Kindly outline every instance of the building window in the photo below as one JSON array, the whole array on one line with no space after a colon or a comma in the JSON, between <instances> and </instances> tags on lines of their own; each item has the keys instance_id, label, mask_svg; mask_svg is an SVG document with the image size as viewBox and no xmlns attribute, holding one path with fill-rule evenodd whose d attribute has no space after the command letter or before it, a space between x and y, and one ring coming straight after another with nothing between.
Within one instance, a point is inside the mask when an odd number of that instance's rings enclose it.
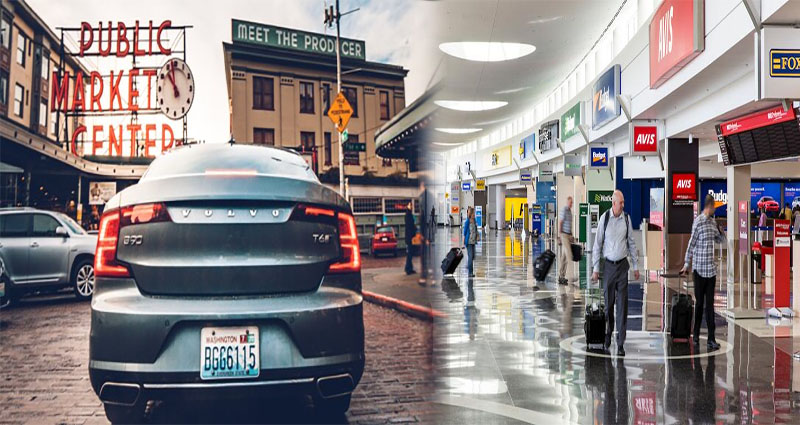
<instances>
[{"instance_id":1,"label":"building window","mask_svg":"<svg viewBox=\"0 0 800 425\"><path fill-rule=\"evenodd\" d=\"M300 132L301 145L304 151L309 151L313 149L315 145L315 132Z\"/></svg>"},{"instance_id":2,"label":"building window","mask_svg":"<svg viewBox=\"0 0 800 425\"><path fill-rule=\"evenodd\" d=\"M51 111L50 114L50 121L49 132L50 134L55 136L56 134L56 123L58 119L56 114L58 113L55 111Z\"/></svg>"},{"instance_id":3,"label":"building window","mask_svg":"<svg viewBox=\"0 0 800 425\"><path fill-rule=\"evenodd\" d=\"M24 67L25 65L27 42L27 38L22 32L18 32L18 42L16 54L16 60L18 64Z\"/></svg>"},{"instance_id":4,"label":"building window","mask_svg":"<svg viewBox=\"0 0 800 425\"><path fill-rule=\"evenodd\" d=\"M412 199L392 198L386 198L384 200L385 214L394 214L405 213L406 210L409 203L413 202Z\"/></svg>"},{"instance_id":5,"label":"building window","mask_svg":"<svg viewBox=\"0 0 800 425\"><path fill-rule=\"evenodd\" d=\"M351 106L353 110L352 117L358 117L358 106L357 89L352 87L343 87L342 90L346 99L347 99Z\"/></svg>"},{"instance_id":6,"label":"building window","mask_svg":"<svg viewBox=\"0 0 800 425\"><path fill-rule=\"evenodd\" d=\"M330 166L328 165L332 165L332 161L331 132L325 132L324 135L324 164Z\"/></svg>"},{"instance_id":7,"label":"building window","mask_svg":"<svg viewBox=\"0 0 800 425\"><path fill-rule=\"evenodd\" d=\"M274 146L274 129L260 128L254 128L253 133L253 143L257 145L265 145Z\"/></svg>"},{"instance_id":8,"label":"building window","mask_svg":"<svg viewBox=\"0 0 800 425\"><path fill-rule=\"evenodd\" d=\"M351 200L352 209L353 213L357 214L361 213L365 214L369 213L376 214L382 214L382 199L375 197L352 197Z\"/></svg>"},{"instance_id":9,"label":"building window","mask_svg":"<svg viewBox=\"0 0 800 425\"><path fill-rule=\"evenodd\" d=\"M8 105L8 91L9 85L8 87L9 82L8 73L4 71L0 71L0 104L4 105Z\"/></svg>"},{"instance_id":10,"label":"building window","mask_svg":"<svg viewBox=\"0 0 800 425\"><path fill-rule=\"evenodd\" d=\"M19 84L15 84L14 105L14 114L21 118L23 117L24 97L24 88Z\"/></svg>"},{"instance_id":11,"label":"building window","mask_svg":"<svg viewBox=\"0 0 800 425\"><path fill-rule=\"evenodd\" d=\"M39 115L39 125L42 127L46 128L47 126L47 100L43 98L40 102Z\"/></svg>"},{"instance_id":12,"label":"building window","mask_svg":"<svg viewBox=\"0 0 800 425\"><path fill-rule=\"evenodd\" d=\"M300 113L314 114L314 94L313 83L304 82L300 82Z\"/></svg>"},{"instance_id":13,"label":"building window","mask_svg":"<svg viewBox=\"0 0 800 425\"><path fill-rule=\"evenodd\" d=\"M331 88L330 84L325 83L321 85L322 95L322 109L323 107L322 113L326 115L328 111L330 104L330 96Z\"/></svg>"},{"instance_id":14,"label":"building window","mask_svg":"<svg viewBox=\"0 0 800 425\"><path fill-rule=\"evenodd\" d=\"M260 77L253 77L253 109L262 110L274 110L274 81L272 78Z\"/></svg>"},{"instance_id":15,"label":"building window","mask_svg":"<svg viewBox=\"0 0 800 425\"><path fill-rule=\"evenodd\" d=\"M379 91L380 101L380 120L389 120L390 118L389 91Z\"/></svg>"},{"instance_id":16,"label":"building window","mask_svg":"<svg viewBox=\"0 0 800 425\"><path fill-rule=\"evenodd\" d=\"M4 16L0 21L0 46L10 50L11 44L11 24L9 20Z\"/></svg>"},{"instance_id":17,"label":"building window","mask_svg":"<svg viewBox=\"0 0 800 425\"><path fill-rule=\"evenodd\" d=\"M42 59L41 76L42 80L48 81L49 77L50 58L43 54Z\"/></svg>"}]
</instances>

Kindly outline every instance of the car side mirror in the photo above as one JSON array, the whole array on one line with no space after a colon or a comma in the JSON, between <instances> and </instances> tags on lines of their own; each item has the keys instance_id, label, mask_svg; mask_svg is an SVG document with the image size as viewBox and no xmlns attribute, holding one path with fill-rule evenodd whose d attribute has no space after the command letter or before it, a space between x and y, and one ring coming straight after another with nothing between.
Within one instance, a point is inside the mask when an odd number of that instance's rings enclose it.
<instances>
[{"instance_id":1,"label":"car side mirror","mask_svg":"<svg viewBox=\"0 0 800 425\"><path fill-rule=\"evenodd\" d=\"M58 226L55 230L55 234L58 236L64 237L68 237L69 236L67 230L62 226Z\"/></svg>"}]
</instances>

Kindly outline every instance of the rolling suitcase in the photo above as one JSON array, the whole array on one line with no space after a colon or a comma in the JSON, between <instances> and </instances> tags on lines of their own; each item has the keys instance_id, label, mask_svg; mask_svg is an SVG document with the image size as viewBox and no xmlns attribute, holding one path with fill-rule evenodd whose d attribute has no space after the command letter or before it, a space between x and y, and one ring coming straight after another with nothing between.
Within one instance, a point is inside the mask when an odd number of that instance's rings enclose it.
<instances>
[{"instance_id":1,"label":"rolling suitcase","mask_svg":"<svg viewBox=\"0 0 800 425\"><path fill-rule=\"evenodd\" d=\"M578 262L582 260L583 251L582 246L578 244L571 244L572 258L574 262Z\"/></svg>"},{"instance_id":2,"label":"rolling suitcase","mask_svg":"<svg viewBox=\"0 0 800 425\"><path fill-rule=\"evenodd\" d=\"M444 275L452 275L455 271L463 257L461 249L456 247L450 250L445 258L442 262L441 267Z\"/></svg>"},{"instance_id":3,"label":"rolling suitcase","mask_svg":"<svg viewBox=\"0 0 800 425\"><path fill-rule=\"evenodd\" d=\"M587 349L592 350L604 350L605 336L606 327L605 310L604 305L601 303L594 302L586 306L584 327Z\"/></svg>"},{"instance_id":4,"label":"rolling suitcase","mask_svg":"<svg viewBox=\"0 0 800 425\"><path fill-rule=\"evenodd\" d=\"M536 281L543 282L548 274L553 263L555 258L555 254L549 249L545 251L537 257L534 263L534 276Z\"/></svg>"},{"instance_id":5,"label":"rolling suitcase","mask_svg":"<svg viewBox=\"0 0 800 425\"><path fill-rule=\"evenodd\" d=\"M672 296L671 307L671 314L670 335L674 341L684 339L687 341L691 333L693 314L693 300L690 294L676 294Z\"/></svg>"}]
</instances>

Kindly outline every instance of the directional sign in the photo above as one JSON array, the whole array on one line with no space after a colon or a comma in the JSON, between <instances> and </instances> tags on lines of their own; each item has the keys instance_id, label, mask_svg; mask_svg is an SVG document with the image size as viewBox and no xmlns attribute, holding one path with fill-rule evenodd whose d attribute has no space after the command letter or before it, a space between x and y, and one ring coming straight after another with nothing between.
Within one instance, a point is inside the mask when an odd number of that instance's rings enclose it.
<instances>
[{"instance_id":1,"label":"directional sign","mask_svg":"<svg viewBox=\"0 0 800 425\"><path fill-rule=\"evenodd\" d=\"M365 152L366 150L366 143L363 143L351 142L349 143L344 143L344 151Z\"/></svg>"},{"instance_id":2,"label":"directional sign","mask_svg":"<svg viewBox=\"0 0 800 425\"><path fill-rule=\"evenodd\" d=\"M347 141L349 137L349 133L347 129L345 129L342 133L342 142L347 142Z\"/></svg>"},{"instance_id":3,"label":"directional sign","mask_svg":"<svg viewBox=\"0 0 800 425\"><path fill-rule=\"evenodd\" d=\"M327 114L340 133L344 132L353 113L353 109L342 92L340 91L332 103Z\"/></svg>"}]
</instances>

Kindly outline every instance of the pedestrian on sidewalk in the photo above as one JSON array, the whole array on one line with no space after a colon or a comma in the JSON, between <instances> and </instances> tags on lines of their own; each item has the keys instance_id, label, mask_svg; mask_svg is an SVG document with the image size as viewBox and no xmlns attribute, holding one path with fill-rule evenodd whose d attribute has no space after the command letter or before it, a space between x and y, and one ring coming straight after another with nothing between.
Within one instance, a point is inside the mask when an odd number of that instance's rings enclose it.
<instances>
[{"instance_id":1,"label":"pedestrian on sidewalk","mask_svg":"<svg viewBox=\"0 0 800 425\"><path fill-rule=\"evenodd\" d=\"M468 277L475 277L474 272L473 263L475 252L475 247L478 235L475 217L475 209L471 205L467 210L467 218L464 224L464 228L463 232L465 248L467 252L468 256L467 266L468 270Z\"/></svg>"},{"instance_id":2,"label":"pedestrian on sidewalk","mask_svg":"<svg viewBox=\"0 0 800 425\"><path fill-rule=\"evenodd\" d=\"M417 232L417 230L413 214L413 207L412 202L409 202L405 214L405 232L406 254L406 258L405 271L408 276L417 272L413 268L412 258L413 256L413 239Z\"/></svg>"},{"instance_id":3,"label":"pedestrian on sidewalk","mask_svg":"<svg viewBox=\"0 0 800 425\"><path fill-rule=\"evenodd\" d=\"M435 239L435 235L437 227L435 206L432 206L430 214L430 240L432 243Z\"/></svg>"},{"instance_id":4,"label":"pedestrian on sidewalk","mask_svg":"<svg viewBox=\"0 0 800 425\"><path fill-rule=\"evenodd\" d=\"M627 259L630 255L633 266L635 280L639 279L637 250L629 217L623 210L624 206L624 197L621 191L615 190L612 196L612 208L604 213L599 220L592 254L593 268L592 281L597 281L599 277L601 261L604 269L603 273L604 297L606 308L606 325L605 348L607 352L611 344L612 335L616 324L617 332L617 356L625 356L624 345L626 333L628 310L628 274L630 267Z\"/></svg>"},{"instance_id":5,"label":"pedestrian on sidewalk","mask_svg":"<svg viewBox=\"0 0 800 425\"><path fill-rule=\"evenodd\" d=\"M696 301L693 336L694 345L699 345L700 327L705 307L706 320L708 335L707 345L709 350L719 349L720 345L715 341L714 290L716 283L716 264L714 256L714 242L722 244L725 240L725 234L714 219L715 206L713 196L709 194L705 198L704 210L695 218L681 274L686 274L691 263L693 267L693 278Z\"/></svg>"},{"instance_id":6,"label":"pedestrian on sidewalk","mask_svg":"<svg viewBox=\"0 0 800 425\"><path fill-rule=\"evenodd\" d=\"M559 242L561 249L559 260L559 274L558 283L565 286L568 282L566 275L568 265L572 263L573 259L571 246L574 241L572 234L572 224L573 218L571 209L573 204L573 198L568 196L565 205L560 212L559 217Z\"/></svg>"}]
</instances>

